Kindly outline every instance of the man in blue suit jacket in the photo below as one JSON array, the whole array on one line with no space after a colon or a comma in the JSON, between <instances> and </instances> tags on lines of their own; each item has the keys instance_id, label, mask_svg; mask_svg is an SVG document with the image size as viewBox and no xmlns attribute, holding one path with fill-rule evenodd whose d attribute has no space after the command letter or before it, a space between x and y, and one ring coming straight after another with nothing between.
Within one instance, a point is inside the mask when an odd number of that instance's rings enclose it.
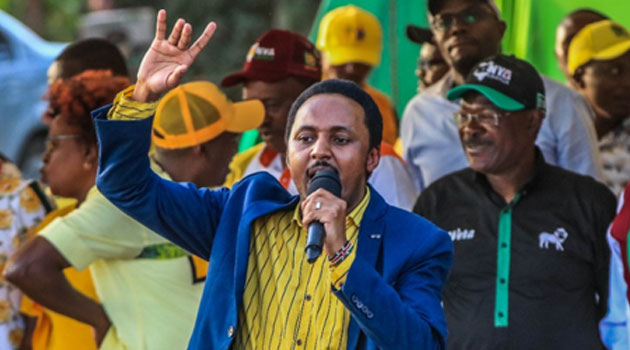
<instances>
[{"instance_id":1,"label":"man in blue suit jacket","mask_svg":"<svg viewBox=\"0 0 630 350\"><path fill-rule=\"evenodd\" d=\"M307 312L294 306L286 316L289 320L296 311L299 318L313 320L314 334L301 339L300 323L289 322L276 334L271 325L259 321L258 328L271 334L270 342L278 348L321 349L325 346L316 346L319 334L340 334L339 346L330 346L326 349L445 349L446 325L441 305L442 288L452 261L452 244L447 234L423 218L388 205L375 190L367 185L367 178L379 162L382 121L376 105L357 85L346 81L332 80L315 85L303 93L292 106L287 127L287 163L300 196L291 197L271 175L258 173L245 178L230 189L211 190L162 180L150 170L148 158L152 118L145 118L161 94L178 84L183 75L213 34L215 26L212 22L197 41L189 47L192 28L182 20L178 20L171 34L166 39L166 15L163 10L158 13L157 34L139 69L137 86L121 93L112 106L94 112L100 148L100 162L97 185L100 191L122 210L151 229L191 252L211 261L198 317L189 349L270 349L248 341L256 322L251 313L279 312L261 304L259 311L245 306L245 295L254 295L266 300L249 282L258 278L257 257L265 252L257 249L256 242L275 239L284 232L264 224L284 213L296 213L292 229L300 238L307 233L304 228L314 221L322 222L326 231L324 249L327 255L311 266L322 266L323 280L313 288L334 300L328 306L348 316L343 324L332 324L318 315L325 315L329 309L315 305ZM342 186L341 199L322 188L308 195L306 189L315 172L329 167L338 172ZM282 287L274 278L267 276L270 288L283 294L295 294L306 287L299 284ZM291 252L302 267L305 254L301 246ZM358 211L363 214L357 223L351 220ZM283 269L278 279L294 273Z\"/></svg>"}]
</instances>

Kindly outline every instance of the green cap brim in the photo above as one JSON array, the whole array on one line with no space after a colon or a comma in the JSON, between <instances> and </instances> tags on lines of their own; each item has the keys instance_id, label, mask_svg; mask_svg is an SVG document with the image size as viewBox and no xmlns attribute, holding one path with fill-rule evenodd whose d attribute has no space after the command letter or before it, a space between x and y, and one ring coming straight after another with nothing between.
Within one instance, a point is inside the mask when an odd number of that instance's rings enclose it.
<instances>
[{"instance_id":1,"label":"green cap brim","mask_svg":"<svg viewBox=\"0 0 630 350\"><path fill-rule=\"evenodd\" d=\"M511 111L519 111L525 109L525 106L521 103L494 89L484 85L464 84L451 89L446 96L448 100L453 101L460 98L469 91L475 91L480 93L490 100L495 105L502 110Z\"/></svg>"}]
</instances>

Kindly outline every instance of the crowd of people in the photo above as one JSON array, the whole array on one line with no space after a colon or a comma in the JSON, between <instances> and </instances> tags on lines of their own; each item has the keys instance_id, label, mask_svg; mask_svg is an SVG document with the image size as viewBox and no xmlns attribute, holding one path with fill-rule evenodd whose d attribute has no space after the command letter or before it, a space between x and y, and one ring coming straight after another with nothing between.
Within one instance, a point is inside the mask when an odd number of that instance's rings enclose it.
<instances>
[{"instance_id":1,"label":"crowd of people","mask_svg":"<svg viewBox=\"0 0 630 350\"><path fill-rule=\"evenodd\" d=\"M630 197L630 31L593 9L579 9L567 15L557 27L555 54L568 83L563 85L541 74L530 63L502 52L501 42L507 26L493 0L427 0L428 28L407 26L407 39L421 45L417 67L418 91L399 117L387 95L366 83L372 69L380 64L384 39L379 19L356 5L340 6L322 17L315 44L298 33L274 28L262 34L246 53L242 70L225 75L221 87L242 86L242 102L231 102L215 84L207 81L183 82L186 71L196 60L211 59L212 51L204 49L218 28L212 21L193 42L192 25L179 18L168 32L165 10L158 11L155 38L145 54L133 85L120 50L104 39L88 39L69 44L48 69L48 108L42 119L50 126L40 181L23 179L16 167L0 155L0 258L4 277L0 282L0 349L38 350L99 349L111 350L210 349L524 349L630 349ZM317 227L324 227L323 256L309 261L304 248ZM240 133L257 128L263 142L237 154ZM324 173L333 174L322 187L313 186Z\"/></svg>"}]
</instances>

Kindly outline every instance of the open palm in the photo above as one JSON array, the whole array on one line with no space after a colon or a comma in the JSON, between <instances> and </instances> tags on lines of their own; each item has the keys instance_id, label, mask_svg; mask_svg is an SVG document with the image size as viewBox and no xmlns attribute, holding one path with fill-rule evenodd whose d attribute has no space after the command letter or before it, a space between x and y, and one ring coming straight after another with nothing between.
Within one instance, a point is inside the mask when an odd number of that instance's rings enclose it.
<instances>
[{"instance_id":1,"label":"open palm","mask_svg":"<svg viewBox=\"0 0 630 350\"><path fill-rule=\"evenodd\" d=\"M136 91L133 98L139 101L155 100L165 92L178 85L184 74L202 50L207 44L214 33L217 25L213 22L209 23L200 37L191 45L192 26L182 19L178 19L170 35L166 39L166 10L160 10L157 16L156 35L139 68L137 79Z\"/></svg>"}]
</instances>

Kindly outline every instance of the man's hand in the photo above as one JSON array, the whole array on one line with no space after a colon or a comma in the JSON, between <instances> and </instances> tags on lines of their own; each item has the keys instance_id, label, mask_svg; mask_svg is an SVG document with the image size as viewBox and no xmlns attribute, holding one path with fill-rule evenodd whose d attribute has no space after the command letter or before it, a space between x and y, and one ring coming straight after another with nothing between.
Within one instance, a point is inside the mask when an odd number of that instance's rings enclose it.
<instances>
[{"instance_id":1,"label":"man's hand","mask_svg":"<svg viewBox=\"0 0 630 350\"><path fill-rule=\"evenodd\" d=\"M313 221L318 221L323 224L326 232L324 248L329 257L333 257L338 250L342 248L347 241L346 232L346 217L347 203L342 199L332 194L324 189L319 189L307 197L301 204L303 225L306 227Z\"/></svg>"},{"instance_id":2,"label":"man's hand","mask_svg":"<svg viewBox=\"0 0 630 350\"><path fill-rule=\"evenodd\" d=\"M166 37L166 11L162 9L158 12L155 38L143 59L139 68L136 87L132 99L139 102L150 102L157 101L162 94L178 85L184 74L214 34L216 27L214 22L209 23L200 37L189 47L192 34L192 26L179 18L167 40Z\"/></svg>"}]
</instances>

